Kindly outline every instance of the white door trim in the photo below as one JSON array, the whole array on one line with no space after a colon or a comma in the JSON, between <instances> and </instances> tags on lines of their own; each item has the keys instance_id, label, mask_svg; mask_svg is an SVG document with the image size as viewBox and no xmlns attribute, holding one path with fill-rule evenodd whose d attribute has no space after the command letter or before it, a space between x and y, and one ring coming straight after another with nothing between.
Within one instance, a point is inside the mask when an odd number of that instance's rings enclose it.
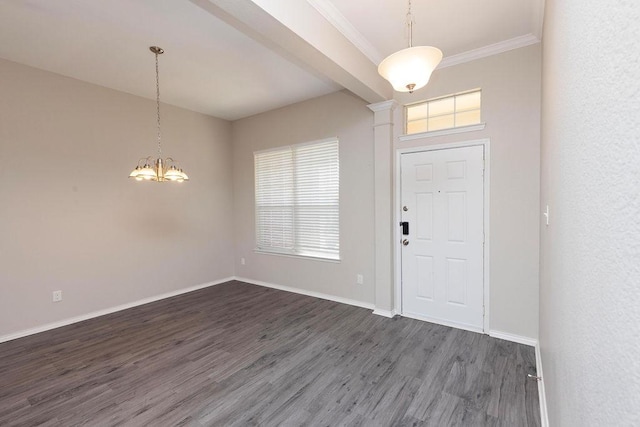
<instances>
[{"instance_id":1,"label":"white door trim","mask_svg":"<svg viewBox=\"0 0 640 427\"><path fill-rule=\"evenodd\" d=\"M484 178L483 182L484 190L484 224L483 275L484 312L483 331L487 335L490 330L490 212L490 138L440 144L426 144L430 139L424 138L425 145L406 148L397 148L395 154L394 212L393 216L394 224L394 262L394 313L402 315L402 269L400 243L401 233L399 225L401 205L401 166L400 162L402 154L456 148L482 145L484 149Z\"/></svg>"}]
</instances>

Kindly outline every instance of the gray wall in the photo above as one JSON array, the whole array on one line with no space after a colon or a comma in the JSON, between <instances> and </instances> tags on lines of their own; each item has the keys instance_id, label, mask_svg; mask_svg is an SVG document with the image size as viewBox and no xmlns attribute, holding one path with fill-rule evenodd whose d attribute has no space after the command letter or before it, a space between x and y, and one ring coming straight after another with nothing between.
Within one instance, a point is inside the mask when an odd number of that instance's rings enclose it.
<instances>
[{"instance_id":1,"label":"gray wall","mask_svg":"<svg viewBox=\"0 0 640 427\"><path fill-rule=\"evenodd\" d=\"M640 123L638 43L640 9L635 1L608 2L565 0L546 3L543 62L542 205L550 205L550 225L541 227L540 340L550 426L640 426L640 189Z\"/></svg>"},{"instance_id":2,"label":"gray wall","mask_svg":"<svg viewBox=\"0 0 640 427\"><path fill-rule=\"evenodd\" d=\"M347 93L341 92L242 120L233 123L234 211L236 221L236 274L241 277L347 298L370 304L374 302L372 277L373 273L373 146L372 113L363 102ZM491 138L491 300L490 313L491 329L533 339L538 337L539 192L541 49L536 45L441 70L435 73L427 89L408 95L397 94L399 102L407 103L480 87L483 91L483 119L487 124L485 131L429 139L429 144L483 138ZM339 264L254 253L254 216L253 151L328 137L340 136L341 174L341 244L344 260ZM365 285L355 285L356 273L364 273ZM398 143L396 147L409 147L416 143ZM398 114L397 133L401 132L401 118ZM246 265L239 264L240 257L245 257Z\"/></svg>"},{"instance_id":3,"label":"gray wall","mask_svg":"<svg viewBox=\"0 0 640 427\"><path fill-rule=\"evenodd\" d=\"M426 87L412 94L398 94L397 99L404 104L478 88L482 88L482 121L486 123L485 130L446 136L429 138L429 144L436 144L489 138L491 146L490 225L490 329L534 339L538 337L539 212L541 48L538 44L436 71ZM424 142L401 142L395 145L399 148L415 146Z\"/></svg>"},{"instance_id":4,"label":"gray wall","mask_svg":"<svg viewBox=\"0 0 640 427\"><path fill-rule=\"evenodd\" d=\"M373 304L373 253L374 249L373 226L373 114L362 100L347 92L343 91L234 122L232 130L233 140L233 170L236 258L235 262L236 276L349 299L368 304ZM254 172L253 151L311 141L335 136L339 137L340 163L340 235L341 263L336 263L255 253ZM364 285L356 284L356 274L364 274ZM245 265L239 264L242 257L247 261Z\"/></svg>"},{"instance_id":5,"label":"gray wall","mask_svg":"<svg viewBox=\"0 0 640 427\"><path fill-rule=\"evenodd\" d=\"M131 182L126 176L138 158L155 153L154 109L151 101L4 61L0 65L4 97L0 105L1 141L2 167L0 171L7 185L1 186L3 251L2 287L0 336L7 334L223 278L232 275L350 300L365 305L374 304L373 114L362 100L345 91L336 93L234 122L227 122L168 106L163 107L164 152L178 158L194 180L183 185ZM527 337L537 338L538 268L540 47L533 46L437 71L427 89L398 99L405 103L479 87L483 88L483 119L488 125L484 131L432 139L434 143L490 137L491 141L491 329ZM253 151L334 136L340 139L341 181L341 263L336 263L255 253ZM63 289L63 303L51 304L51 290ZM356 274L364 275L364 285L356 285Z\"/></svg>"},{"instance_id":6,"label":"gray wall","mask_svg":"<svg viewBox=\"0 0 640 427\"><path fill-rule=\"evenodd\" d=\"M0 59L0 336L220 279L233 275L232 205L230 126L228 122L163 104L163 152L178 159L193 181L184 184L134 182L127 177L139 158L156 154L155 102ZM52 290L63 290L63 302L52 304Z\"/></svg>"}]
</instances>

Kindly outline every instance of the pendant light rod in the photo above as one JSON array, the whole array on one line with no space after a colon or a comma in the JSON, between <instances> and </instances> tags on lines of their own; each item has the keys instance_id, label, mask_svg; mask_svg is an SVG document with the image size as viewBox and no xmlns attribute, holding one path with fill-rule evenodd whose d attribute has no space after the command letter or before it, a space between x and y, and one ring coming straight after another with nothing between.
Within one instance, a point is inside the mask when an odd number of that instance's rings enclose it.
<instances>
[{"instance_id":1,"label":"pendant light rod","mask_svg":"<svg viewBox=\"0 0 640 427\"><path fill-rule=\"evenodd\" d=\"M406 16L407 17L408 33L408 46L409 48L413 47L412 39L412 35L413 17L411 11L411 0L409 0L408 3L408 12Z\"/></svg>"}]
</instances>

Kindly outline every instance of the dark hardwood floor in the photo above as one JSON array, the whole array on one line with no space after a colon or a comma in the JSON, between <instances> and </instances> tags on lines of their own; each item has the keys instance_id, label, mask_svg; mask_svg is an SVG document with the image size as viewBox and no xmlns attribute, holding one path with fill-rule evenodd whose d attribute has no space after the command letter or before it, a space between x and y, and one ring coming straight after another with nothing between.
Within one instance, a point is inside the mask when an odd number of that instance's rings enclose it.
<instances>
[{"instance_id":1,"label":"dark hardwood floor","mask_svg":"<svg viewBox=\"0 0 640 427\"><path fill-rule=\"evenodd\" d=\"M273 426L536 426L540 425L537 384L525 376L535 372L534 348L464 331L405 318L386 319L360 308L238 282L231 282L13 341L0 344L0 426L112 426L116 425L137 426L239 426L250 425Z\"/></svg>"}]
</instances>

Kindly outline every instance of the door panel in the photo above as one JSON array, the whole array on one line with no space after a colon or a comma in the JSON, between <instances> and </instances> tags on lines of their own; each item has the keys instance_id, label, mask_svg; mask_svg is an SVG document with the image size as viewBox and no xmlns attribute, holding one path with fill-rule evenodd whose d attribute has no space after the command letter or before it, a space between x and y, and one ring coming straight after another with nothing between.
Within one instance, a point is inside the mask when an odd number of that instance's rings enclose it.
<instances>
[{"instance_id":1,"label":"door panel","mask_svg":"<svg viewBox=\"0 0 640 427\"><path fill-rule=\"evenodd\" d=\"M429 193L418 193L416 196L416 216L422 219L422 220L413 226L417 229L416 237L422 240L432 240L433 236L433 194Z\"/></svg>"},{"instance_id":2,"label":"door panel","mask_svg":"<svg viewBox=\"0 0 640 427\"><path fill-rule=\"evenodd\" d=\"M484 219L483 146L468 147L401 154L401 177L402 221L409 222L409 235L402 238L408 240L408 244L402 246L402 312L407 315L468 328L482 330L484 290L483 281L483 229Z\"/></svg>"},{"instance_id":3,"label":"door panel","mask_svg":"<svg viewBox=\"0 0 640 427\"><path fill-rule=\"evenodd\" d=\"M417 276L417 297L432 300L434 299L433 268L433 257L418 255L415 257Z\"/></svg>"}]
</instances>

